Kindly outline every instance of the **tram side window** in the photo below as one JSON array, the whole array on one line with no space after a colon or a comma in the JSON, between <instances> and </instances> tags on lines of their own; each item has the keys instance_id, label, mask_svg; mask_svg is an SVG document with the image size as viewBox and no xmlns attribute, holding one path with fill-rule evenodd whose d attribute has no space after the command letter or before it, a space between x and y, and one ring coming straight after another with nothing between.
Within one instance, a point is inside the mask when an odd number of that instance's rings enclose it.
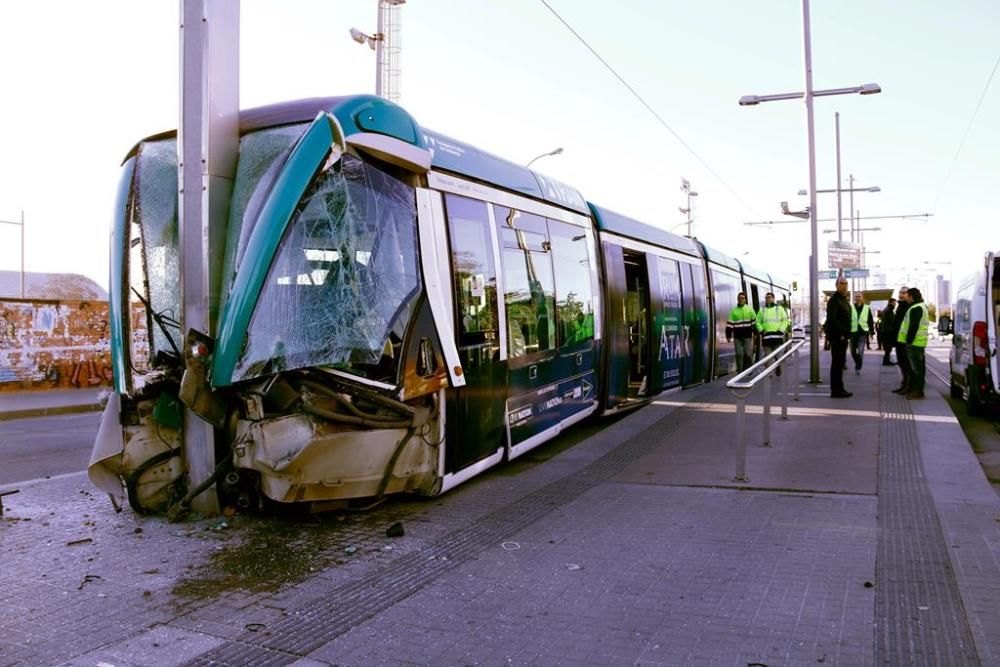
<instances>
[{"instance_id":1,"label":"tram side window","mask_svg":"<svg viewBox=\"0 0 1000 667\"><path fill-rule=\"evenodd\" d=\"M555 289L557 320L558 344L561 349L588 349L593 345L594 331L594 305L591 276L592 270L589 259L587 240L587 230L578 226L549 219L548 223L550 235L552 261L555 272Z\"/></svg>"},{"instance_id":2,"label":"tram side window","mask_svg":"<svg viewBox=\"0 0 1000 667\"><path fill-rule=\"evenodd\" d=\"M487 205L483 202L448 194L446 198L446 208L451 232L453 273L455 286L457 312L458 343L460 347L488 344L496 344L498 327L497 320L497 289Z\"/></svg>"},{"instance_id":3,"label":"tram side window","mask_svg":"<svg viewBox=\"0 0 1000 667\"><path fill-rule=\"evenodd\" d=\"M553 349L556 343L555 320L555 295L550 247L545 219L539 216L496 205L495 214L501 240L505 289L505 302L508 331L508 355L511 359Z\"/></svg>"}]
</instances>

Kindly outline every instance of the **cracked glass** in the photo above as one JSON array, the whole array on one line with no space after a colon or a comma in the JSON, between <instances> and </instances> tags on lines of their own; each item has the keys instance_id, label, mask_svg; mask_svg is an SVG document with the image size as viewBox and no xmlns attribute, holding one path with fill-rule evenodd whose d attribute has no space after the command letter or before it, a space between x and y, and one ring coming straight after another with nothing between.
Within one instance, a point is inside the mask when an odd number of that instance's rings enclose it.
<instances>
[{"instance_id":1,"label":"cracked glass","mask_svg":"<svg viewBox=\"0 0 1000 667\"><path fill-rule=\"evenodd\" d=\"M306 130L309 124L296 124L265 129L249 133L240 139L239 157L230 208L223 271L223 300L228 294L260 212L261 207L276 177L296 142Z\"/></svg>"},{"instance_id":2,"label":"cracked glass","mask_svg":"<svg viewBox=\"0 0 1000 667\"><path fill-rule=\"evenodd\" d=\"M261 292L233 378L238 381L291 369L319 366L334 367L359 376L393 384L397 383L402 339L420 293L414 188L356 157L345 155L318 175L298 205L274 259Z\"/></svg>"},{"instance_id":3,"label":"cracked glass","mask_svg":"<svg viewBox=\"0 0 1000 667\"><path fill-rule=\"evenodd\" d=\"M172 138L158 141L144 142L140 147L135 178L135 194L131 224L140 227L132 231L132 248L130 266L130 283L147 300L152 311L160 318L163 326L153 323L148 328L152 338L147 358L151 359L157 351L174 352L164 325L175 344L179 344L180 298L178 215L178 174L176 140ZM132 338L137 338L137 327L133 327ZM145 290L141 288L143 275L147 284Z\"/></svg>"}]
</instances>

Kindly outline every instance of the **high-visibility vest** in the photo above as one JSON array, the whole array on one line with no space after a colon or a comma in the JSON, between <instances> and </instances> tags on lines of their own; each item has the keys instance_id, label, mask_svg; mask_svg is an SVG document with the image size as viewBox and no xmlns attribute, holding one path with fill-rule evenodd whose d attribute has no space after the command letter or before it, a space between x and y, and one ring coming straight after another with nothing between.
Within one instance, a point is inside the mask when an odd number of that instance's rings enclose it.
<instances>
[{"instance_id":1,"label":"high-visibility vest","mask_svg":"<svg viewBox=\"0 0 1000 667\"><path fill-rule=\"evenodd\" d=\"M762 342L783 342L785 333L789 326L788 315L784 308L779 305L775 304L769 307L765 305L760 311L757 316L757 329L761 334Z\"/></svg>"},{"instance_id":2,"label":"high-visibility vest","mask_svg":"<svg viewBox=\"0 0 1000 667\"><path fill-rule=\"evenodd\" d=\"M755 323L756 315L753 309L748 303L744 305L734 307L730 312L726 327L727 335L735 335L736 338L748 338L752 336Z\"/></svg>"},{"instance_id":3,"label":"high-visibility vest","mask_svg":"<svg viewBox=\"0 0 1000 667\"><path fill-rule=\"evenodd\" d=\"M860 315L852 304L851 311L852 317L851 332L854 333L858 331L860 326L861 331L868 332L868 321L870 313L870 308L868 304L864 304L860 313Z\"/></svg>"},{"instance_id":4,"label":"high-visibility vest","mask_svg":"<svg viewBox=\"0 0 1000 667\"><path fill-rule=\"evenodd\" d=\"M908 334L910 319L910 314L914 308L918 308L922 311L918 325L917 332L911 345L918 347L926 347L928 342L929 320L929 316L927 307L925 303L921 302L915 304L911 304L901 324L897 342L905 344Z\"/></svg>"}]
</instances>

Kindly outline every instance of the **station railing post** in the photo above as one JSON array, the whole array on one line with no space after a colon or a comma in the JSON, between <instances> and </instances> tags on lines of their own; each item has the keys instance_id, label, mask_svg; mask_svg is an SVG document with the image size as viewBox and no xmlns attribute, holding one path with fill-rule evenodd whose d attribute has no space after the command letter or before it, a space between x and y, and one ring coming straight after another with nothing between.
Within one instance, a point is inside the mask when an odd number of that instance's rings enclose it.
<instances>
[{"instance_id":1,"label":"station railing post","mask_svg":"<svg viewBox=\"0 0 1000 667\"><path fill-rule=\"evenodd\" d=\"M788 417L788 404L787 381L787 369L781 369L783 370L780 383L781 403L781 419L787 421Z\"/></svg>"},{"instance_id":2,"label":"station railing post","mask_svg":"<svg viewBox=\"0 0 1000 667\"><path fill-rule=\"evenodd\" d=\"M794 401L798 402L800 400L799 393L800 378L799 371L799 348L796 348L793 356L794 378Z\"/></svg>"},{"instance_id":3,"label":"station railing post","mask_svg":"<svg viewBox=\"0 0 1000 667\"><path fill-rule=\"evenodd\" d=\"M746 472L746 443L745 439L746 435L745 431L746 403L745 397L737 397L737 450L736 454L737 462L735 481L745 482L749 481Z\"/></svg>"},{"instance_id":4,"label":"station railing post","mask_svg":"<svg viewBox=\"0 0 1000 667\"><path fill-rule=\"evenodd\" d=\"M763 416L764 421L763 428L764 433L762 447L770 447L770 437L771 379L771 374L769 373L765 376L764 383Z\"/></svg>"}]
</instances>

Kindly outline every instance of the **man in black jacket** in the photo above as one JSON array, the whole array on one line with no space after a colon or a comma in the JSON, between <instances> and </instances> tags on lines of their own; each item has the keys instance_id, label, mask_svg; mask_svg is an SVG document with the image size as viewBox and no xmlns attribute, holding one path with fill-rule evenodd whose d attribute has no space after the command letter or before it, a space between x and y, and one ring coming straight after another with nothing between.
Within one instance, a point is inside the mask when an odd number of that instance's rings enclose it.
<instances>
[{"instance_id":1,"label":"man in black jacket","mask_svg":"<svg viewBox=\"0 0 1000 667\"><path fill-rule=\"evenodd\" d=\"M893 393L903 394L907 393L909 389L910 371L905 342L898 341L898 333L909 307L909 292L908 287L904 286L899 289L899 299L894 319L893 332L892 338L896 351L896 358L901 374L902 379L900 387L893 390Z\"/></svg>"},{"instance_id":2,"label":"man in black jacket","mask_svg":"<svg viewBox=\"0 0 1000 667\"><path fill-rule=\"evenodd\" d=\"M882 365L887 366L893 365L891 358L891 353L896 339L897 333L894 327L895 309L896 299L890 298L887 305L881 312L879 317L880 323L880 342L881 346L884 350L884 355Z\"/></svg>"},{"instance_id":3,"label":"man in black jacket","mask_svg":"<svg viewBox=\"0 0 1000 667\"><path fill-rule=\"evenodd\" d=\"M847 346L852 326L851 305L847 297L848 281L842 274L837 278L836 285L837 291L828 301L825 328L826 336L831 348L831 363L830 376L831 398L846 398L853 395L845 390L843 379L843 372L845 367Z\"/></svg>"}]
</instances>

